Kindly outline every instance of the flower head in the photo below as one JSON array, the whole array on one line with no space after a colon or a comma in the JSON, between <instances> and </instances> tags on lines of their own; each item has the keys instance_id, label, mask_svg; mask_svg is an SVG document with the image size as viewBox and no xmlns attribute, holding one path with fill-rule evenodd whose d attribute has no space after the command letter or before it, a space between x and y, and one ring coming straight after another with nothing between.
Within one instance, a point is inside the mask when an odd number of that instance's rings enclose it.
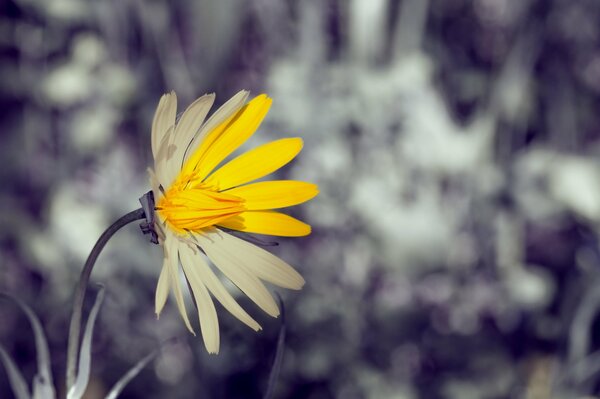
<instances>
[{"instance_id":1,"label":"flower head","mask_svg":"<svg viewBox=\"0 0 600 399\"><path fill-rule=\"evenodd\" d=\"M219 328L213 297L238 319L256 331L261 327L235 300L221 282L207 259L264 311L275 318L280 311L264 282L291 289L300 289L305 281L291 266L267 251L225 231L230 230L280 236L304 236L311 232L310 226L288 215L272 210L302 203L316 196L318 192L317 185L298 181L265 181L250 183L277 170L293 159L302 150L301 138L285 138L259 146L219 166L228 157L254 133L268 112L272 100L263 94L247 102L249 92L241 91L222 106L204 123L205 118L214 101L214 94L205 95L193 102L176 122L177 99L174 92L163 95L157 107L152 126L152 148L155 164L154 171L150 170L151 181L156 203L156 228L165 256L156 291L156 312L158 316L164 305L169 291L173 293L180 313L188 329L193 333L186 311L180 283L180 264L197 306L204 343L209 353L217 353L219 349Z\"/></svg>"}]
</instances>

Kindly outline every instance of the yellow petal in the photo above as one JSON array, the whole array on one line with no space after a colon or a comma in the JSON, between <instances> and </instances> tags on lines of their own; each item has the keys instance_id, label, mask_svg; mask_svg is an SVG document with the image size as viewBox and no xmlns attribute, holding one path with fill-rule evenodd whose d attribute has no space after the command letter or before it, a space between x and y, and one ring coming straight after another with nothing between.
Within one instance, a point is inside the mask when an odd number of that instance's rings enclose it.
<instances>
[{"instance_id":1,"label":"yellow petal","mask_svg":"<svg viewBox=\"0 0 600 399\"><path fill-rule=\"evenodd\" d=\"M193 250L188 246L182 249L182 253L189 253L184 256L193 256L194 262L193 272L197 274L199 279L204 283L212 295L234 316L248 326L256 331L261 329L260 325L239 305L227 290L219 279L211 269L211 268L199 254L195 254Z\"/></svg>"},{"instance_id":2,"label":"yellow petal","mask_svg":"<svg viewBox=\"0 0 600 399\"><path fill-rule=\"evenodd\" d=\"M212 217L201 217L191 216L187 218L176 219L167 221L167 225L175 232L181 234L186 235L188 230L191 231L198 231L208 227L213 226L217 224L223 220L227 219L239 213L239 212L229 214L225 214Z\"/></svg>"},{"instance_id":3,"label":"yellow petal","mask_svg":"<svg viewBox=\"0 0 600 399\"><path fill-rule=\"evenodd\" d=\"M190 175L194 172L197 179L201 181L221 162L247 140L256 130L266 115L270 107L272 100L263 94L256 97L241 109L234 115L226 120L209 133L196 151L185 164L182 170L183 175Z\"/></svg>"},{"instance_id":4,"label":"yellow petal","mask_svg":"<svg viewBox=\"0 0 600 399\"><path fill-rule=\"evenodd\" d=\"M319 193L317 185L310 183L298 181L265 181L238 187L227 191L228 194L244 199L244 205L247 210L264 210L281 208L296 205L308 201Z\"/></svg>"},{"instance_id":5,"label":"yellow petal","mask_svg":"<svg viewBox=\"0 0 600 399\"><path fill-rule=\"evenodd\" d=\"M201 128L199 132L194 136L185 152L184 161L186 163L190 156L195 153L198 147L204 140L208 134L216 127L222 124L226 120L235 114L246 102L249 95L249 91L242 90L237 93L217 110L206 122Z\"/></svg>"},{"instance_id":6,"label":"yellow petal","mask_svg":"<svg viewBox=\"0 0 600 399\"><path fill-rule=\"evenodd\" d=\"M230 229L252 233L280 236L304 236L310 234L311 230L311 226L303 222L288 215L272 211L247 211L218 223L218 225Z\"/></svg>"},{"instance_id":7,"label":"yellow petal","mask_svg":"<svg viewBox=\"0 0 600 399\"><path fill-rule=\"evenodd\" d=\"M168 191L161 200L157 202L157 213L173 227L176 231L180 232L184 229L198 230L204 227L211 225L241 212L245 209L240 198L225 194L198 189L192 189L180 191L176 189Z\"/></svg>"},{"instance_id":8,"label":"yellow petal","mask_svg":"<svg viewBox=\"0 0 600 399\"><path fill-rule=\"evenodd\" d=\"M286 138L264 144L245 153L237 157L221 167L212 174L206 179L206 183L216 187L220 190L225 190L258 179L271 173L277 170L289 162L299 153L303 146L303 142L301 138Z\"/></svg>"},{"instance_id":9,"label":"yellow petal","mask_svg":"<svg viewBox=\"0 0 600 399\"><path fill-rule=\"evenodd\" d=\"M181 243L180 248L181 263L185 274L194 296L198 312L203 341L208 352L214 354L218 353L220 342L218 316L214 304L205 285L196 270L196 264L197 258L187 245Z\"/></svg>"},{"instance_id":10,"label":"yellow petal","mask_svg":"<svg viewBox=\"0 0 600 399\"><path fill-rule=\"evenodd\" d=\"M170 139L170 145L174 145L173 156L169 158L167 163L169 178L168 184L172 181L182 168L184 155L193 138L200 128L214 101L215 94L208 94L199 98L195 101L185 110L175 128L174 133Z\"/></svg>"},{"instance_id":11,"label":"yellow petal","mask_svg":"<svg viewBox=\"0 0 600 399\"><path fill-rule=\"evenodd\" d=\"M177 191L171 198L160 203L159 207L178 206L189 209L222 209L237 205L241 203L241 199L233 196L227 193L212 192L208 190L196 189L185 189L187 190ZM167 195L171 194L170 191Z\"/></svg>"}]
</instances>

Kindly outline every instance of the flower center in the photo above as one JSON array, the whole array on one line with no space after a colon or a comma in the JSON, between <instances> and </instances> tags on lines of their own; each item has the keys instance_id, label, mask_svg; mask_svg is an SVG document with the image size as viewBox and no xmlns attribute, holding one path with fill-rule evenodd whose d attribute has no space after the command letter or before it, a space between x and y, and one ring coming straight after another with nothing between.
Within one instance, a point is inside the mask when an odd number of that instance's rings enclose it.
<instances>
[{"instance_id":1,"label":"flower center","mask_svg":"<svg viewBox=\"0 0 600 399\"><path fill-rule=\"evenodd\" d=\"M204 228L212 226L224 220L237 215L245 210L242 198L219 191L216 187L196 182L193 175L180 176L159 200L156 205L157 213L164 222L176 232L185 234L189 231L198 231Z\"/></svg>"}]
</instances>

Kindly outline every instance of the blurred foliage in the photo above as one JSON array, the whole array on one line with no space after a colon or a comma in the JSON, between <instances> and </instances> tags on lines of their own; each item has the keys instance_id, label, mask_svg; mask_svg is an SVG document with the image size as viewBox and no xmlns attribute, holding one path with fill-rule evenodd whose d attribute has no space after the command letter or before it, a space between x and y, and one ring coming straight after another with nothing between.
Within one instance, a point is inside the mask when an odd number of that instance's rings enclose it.
<instances>
[{"instance_id":1,"label":"blurred foliage","mask_svg":"<svg viewBox=\"0 0 600 399\"><path fill-rule=\"evenodd\" d=\"M35 309L49 335L55 379L62 380L70 300L81 265L97 237L116 217L138 206L137 198L149 189L145 169L150 165L150 122L161 93L174 89L184 105L203 93L214 91L220 103L242 88L271 94L274 107L250 146L281 136L303 136L306 149L281 175L319 183L322 194L298 212L313 226L313 234L306 239L284 240L275 252L298 267L308 282L300 294L286 294L288 339L276 398L572 398L600 394L600 278L598 238L600 217L600 2L592 0L361 0L251 1L75 0L6 0L0 4L0 160L0 290L15 293ZM125 397L162 398L251 398L263 395L275 350L278 324L245 303L266 328L257 335L222 312L222 348L220 356L207 356L199 339L188 336L172 305L157 322L153 314L153 294L160 267L160 253L132 227L120 233L100 259L92 279L106 283L107 298L96 329L90 397L100 397L132 365L164 339L179 335L183 342L168 349L124 391ZM0 307L0 340L30 380L35 368L34 344L25 319L9 306ZM6 373L0 372L0 397L8 390Z\"/></svg>"}]
</instances>

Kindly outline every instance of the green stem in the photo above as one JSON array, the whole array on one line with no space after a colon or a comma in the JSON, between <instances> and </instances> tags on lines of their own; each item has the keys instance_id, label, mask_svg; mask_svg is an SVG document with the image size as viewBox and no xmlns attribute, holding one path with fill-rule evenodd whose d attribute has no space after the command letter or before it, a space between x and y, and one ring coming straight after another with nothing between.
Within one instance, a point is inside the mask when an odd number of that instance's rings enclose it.
<instances>
[{"instance_id":1,"label":"green stem","mask_svg":"<svg viewBox=\"0 0 600 399\"><path fill-rule=\"evenodd\" d=\"M123 216L104 231L94 246L88 257L81 273L78 285L76 289L73 305L73 310L70 322L67 353L67 365L66 382L67 392L73 385L76 378L76 367L78 355L83 302L91 273L98 257L106 244L109 240L119 229L132 222L145 218L144 209L140 208Z\"/></svg>"}]
</instances>

